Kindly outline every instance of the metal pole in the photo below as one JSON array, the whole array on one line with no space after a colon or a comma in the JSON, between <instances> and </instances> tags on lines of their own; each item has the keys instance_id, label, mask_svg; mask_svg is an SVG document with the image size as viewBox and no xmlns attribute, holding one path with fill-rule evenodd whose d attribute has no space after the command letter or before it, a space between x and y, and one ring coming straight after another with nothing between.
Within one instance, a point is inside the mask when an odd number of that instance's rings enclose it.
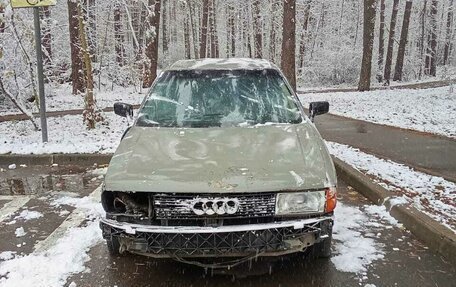
<instances>
[{"instance_id":1,"label":"metal pole","mask_svg":"<svg viewBox=\"0 0 456 287\"><path fill-rule=\"evenodd\" d=\"M39 91L40 113L41 124L42 138L43 143L48 142L47 123L46 114L45 95L43 73L42 48L41 43L41 31L40 24L39 7L34 7L34 16L35 38L36 45L37 63L37 68Z\"/></svg>"}]
</instances>

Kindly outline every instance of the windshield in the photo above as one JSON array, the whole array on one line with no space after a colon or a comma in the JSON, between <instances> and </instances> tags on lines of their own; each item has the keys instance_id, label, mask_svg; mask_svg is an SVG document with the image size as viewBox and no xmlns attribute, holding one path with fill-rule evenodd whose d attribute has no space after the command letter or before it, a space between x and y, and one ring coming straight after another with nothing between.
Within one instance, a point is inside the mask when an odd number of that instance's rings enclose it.
<instances>
[{"instance_id":1,"label":"windshield","mask_svg":"<svg viewBox=\"0 0 456 287\"><path fill-rule=\"evenodd\" d=\"M209 71L169 71L159 78L149 94L139 114L136 124L140 126L189 127L224 127L276 123L298 123L302 121L301 115L292 94L279 73L274 70L248 71L247 70L221 71L207 70Z\"/></svg>"}]
</instances>

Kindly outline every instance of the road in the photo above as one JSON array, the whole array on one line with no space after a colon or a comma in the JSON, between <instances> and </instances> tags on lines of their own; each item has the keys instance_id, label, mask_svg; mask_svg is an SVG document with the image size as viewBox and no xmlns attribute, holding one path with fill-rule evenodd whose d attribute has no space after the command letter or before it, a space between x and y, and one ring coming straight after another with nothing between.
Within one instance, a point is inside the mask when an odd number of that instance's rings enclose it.
<instances>
[{"instance_id":1,"label":"road","mask_svg":"<svg viewBox=\"0 0 456 287\"><path fill-rule=\"evenodd\" d=\"M87 251L91 259L85 263L86 271L64 276L67 286L161 286L166 287L177 286L347 286L455 286L456 278L456 269L439 256L431 252L403 228L392 226L385 220L368 214L366 210L370 203L343 182L339 182L339 199L345 210L359 212L368 220L341 231L341 235L352 234L361 238L361 242L371 242L381 251L378 258L365 265L366 271L343 272L331 260L313 259L303 253L277 262L259 262L229 271L225 274L214 274L201 268L185 265L171 261L165 261L130 255L122 257L110 257L104 243L100 239ZM88 224L88 220L78 221L74 219L77 208L65 205L57 207L52 204L54 198L60 196L84 197L92 193L101 183L100 176L77 168L66 168L34 167L0 173L0 252L13 251L24 256L21 267L32 268L25 263L41 254L39 250L47 250L65 235L61 231L63 226L71 228ZM16 218L24 210L40 212L43 216L38 218L27 220ZM4 274L2 280L2 264L7 262L0 259L0 286L10 286L11 278ZM344 242L334 240L335 253L339 251ZM17 237L15 234L21 226L26 233L25 237ZM357 222L352 218L339 218L339 224L346 222ZM36 281L36 286L46 286L46 281L40 282ZM361 249L356 246L351 246L354 253ZM35 267L24 271L32 274ZM64 255L56 258L71 260ZM68 226L68 222L73 222L74 226ZM49 273L56 271L50 267Z\"/></svg>"}]
</instances>

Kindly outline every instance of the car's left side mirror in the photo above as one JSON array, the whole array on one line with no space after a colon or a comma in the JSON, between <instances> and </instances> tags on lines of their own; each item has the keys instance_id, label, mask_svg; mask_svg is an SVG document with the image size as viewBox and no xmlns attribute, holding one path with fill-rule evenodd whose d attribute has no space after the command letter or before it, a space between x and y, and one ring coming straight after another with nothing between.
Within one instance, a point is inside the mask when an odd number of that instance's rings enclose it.
<instances>
[{"instance_id":1,"label":"car's left side mirror","mask_svg":"<svg viewBox=\"0 0 456 287\"><path fill-rule=\"evenodd\" d=\"M114 110L115 114L124 117L133 117L133 106L129 104L119 102L114 104Z\"/></svg>"},{"instance_id":2,"label":"car's left side mirror","mask_svg":"<svg viewBox=\"0 0 456 287\"><path fill-rule=\"evenodd\" d=\"M322 102L311 102L309 106L309 112L310 118L313 123L315 116L325 114L329 112L329 102L325 101L320 101Z\"/></svg>"}]
</instances>

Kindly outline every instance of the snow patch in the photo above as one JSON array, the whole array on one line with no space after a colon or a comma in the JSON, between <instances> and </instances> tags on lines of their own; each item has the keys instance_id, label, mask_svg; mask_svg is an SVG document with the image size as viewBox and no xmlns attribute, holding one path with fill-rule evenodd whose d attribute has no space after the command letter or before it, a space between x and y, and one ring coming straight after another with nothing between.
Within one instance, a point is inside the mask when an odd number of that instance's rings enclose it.
<instances>
[{"instance_id":1,"label":"snow patch","mask_svg":"<svg viewBox=\"0 0 456 287\"><path fill-rule=\"evenodd\" d=\"M71 229L53 246L48 251L40 253L33 253L29 255L17 257L0 263L0 283L1 287L32 286L42 287L62 286L66 283L66 279L73 274L83 272L85 269L84 264L91 259L87 253L89 249L100 242L102 238L97 222L91 222L85 227L76 227Z\"/></svg>"},{"instance_id":2,"label":"snow patch","mask_svg":"<svg viewBox=\"0 0 456 287\"><path fill-rule=\"evenodd\" d=\"M14 258L16 254L16 252L12 251L5 251L1 253L0 254L0 261L10 260Z\"/></svg>"},{"instance_id":3,"label":"snow patch","mask_svg":"<svg viewBox=\"0 0 456 287\"><path fill-rule=\"evenodd\" d=\"M456 138L456 92L449 87L422 89L381 90L365 92L342 92L301 94L300 98L304 106L314 101L329 101L331 108L331 113L361 120L398 127L443 135L449 137Z\"/></svg>"},{"instance_id":4,"label":"snow patch","mask_svg":"<svg viewBox=\"0 0 456 287\"><path fill-rule=\"evenodd\" d=\"M39 212L35 211L25 210L23 210L19 215L14 218L14 220L22 220L29 221L27 220L37 219L43 217L43 214Z\"/></svg>"},{"instance_id":5,"label":"snow patch","mask_svg":"<svg viewBox=\"0 0 456 287\"><path fill-rule=\"evenodd\" d=\"M367 271L368 266L372 264L373 262L384 258L384 252L381 247L373 238L369 238L363 235L361 231L365 230L365 225L371 220L362 211L357 208L349 206L339 202L338 206L335 210L335 222L333 230L333 237L335 241L335 250L337 254L331 258L332 263L335 265L336 269L343 272L360 273Z\"/></svg>"},{"instance_id":6,"label":"snow patch","mask_svg":"<svg viewBox=\"0 0 456 287\"><path fill-rule=\"evenodd\" d=\"M16 237L22 237L26 235L26 233L23 227L20 227L16 229L15 232Z\"/></svg>"},{"instance_id":7,"label":"snow patch","mask_svg":"<svg viewBox=\"0 0 456 287\"><path fill-rule=\"evenodd\" d=\"M327 142L330 153L351 165L362 172L372 176L376 182L380 184L388 190L398 193L399 197L391 198L389 203L396 204L406 204L409 202L416 208L430 216L456 232L456 183L450 182L442 178L416 171L409 167L389 160L381 159L369 154L364 153L357 149L342 144Z\"/></svg>"}]
</instances>

